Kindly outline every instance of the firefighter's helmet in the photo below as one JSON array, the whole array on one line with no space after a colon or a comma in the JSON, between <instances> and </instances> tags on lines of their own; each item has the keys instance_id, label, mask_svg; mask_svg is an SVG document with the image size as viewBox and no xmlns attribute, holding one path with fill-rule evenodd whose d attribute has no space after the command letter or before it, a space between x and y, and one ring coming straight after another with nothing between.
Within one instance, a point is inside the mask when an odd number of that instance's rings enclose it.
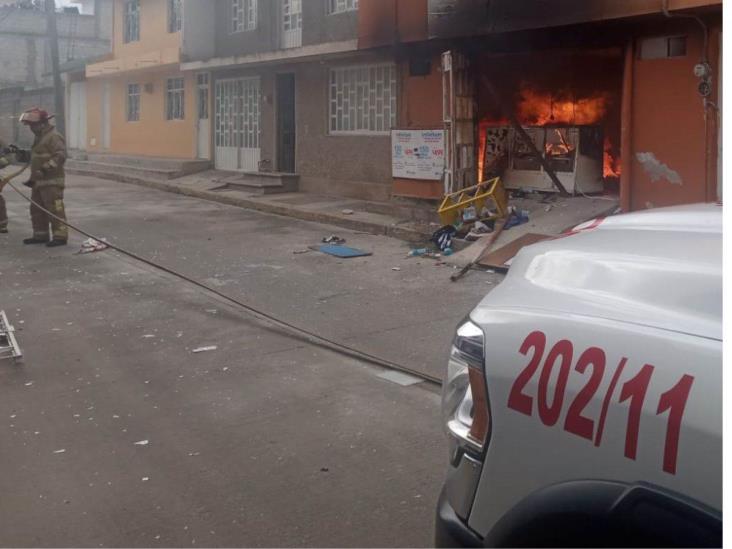
<instances>
[{"instance_id":1,"label":"firefighter's helmet","mask_svg":"<svg viewBox=\"0 0 732 549\"><path fill-rule=\"evenodd\" d=\"M20 123L28 125L35 123L46 122L52 119L55 115L49 115L48 112L37 107L29 109L22 113L19 119Z\"/></svg>"}]
</instances>

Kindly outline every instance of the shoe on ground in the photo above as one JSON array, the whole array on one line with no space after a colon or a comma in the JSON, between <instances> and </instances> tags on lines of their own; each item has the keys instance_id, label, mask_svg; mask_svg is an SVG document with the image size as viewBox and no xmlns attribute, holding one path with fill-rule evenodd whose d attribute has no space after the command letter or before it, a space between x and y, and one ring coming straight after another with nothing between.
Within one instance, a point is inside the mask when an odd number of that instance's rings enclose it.
<instances>
[{"instance_id":1,"label":"shoe on ground","mask_svg":"<svg viewBox=\"0 0 732 549\"><path fill-rule=\"evenodd\" d=\"M52 248L64 246L68 245L66 240L58 240L54 239L46 244L47 247Z\"/></svg>"},{"instance_id":2,"label":"shoe on ground","mask_svg":"<svg viewBox=\"0 0 732 549\"><path fill-rule=\"evenodd\" d=\"M23 240L23 244L26 245L34 245L47 244L49 240L39 238L31 237L33 238L28 238Z\"/></svg>"}]
</instances>

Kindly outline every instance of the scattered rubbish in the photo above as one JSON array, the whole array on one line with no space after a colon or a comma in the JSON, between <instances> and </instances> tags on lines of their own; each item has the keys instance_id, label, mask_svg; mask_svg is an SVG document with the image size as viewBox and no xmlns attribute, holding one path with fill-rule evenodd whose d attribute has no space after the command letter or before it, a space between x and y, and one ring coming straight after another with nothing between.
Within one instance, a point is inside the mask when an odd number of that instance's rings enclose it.
<instances>
[{"instance_id":1,"label":"scattered rubbish","mask_svg":"<svg viewBox=\"0 0 732 549\"><path fill-rule=\"evenodd\" d=\"M401 268L399 267L394 267L393 266L392 271L401 271Z\"/></svg>"},{"instance_id":2,"label":"scattered rubbish","mask_svg":"<svg viewBox=\"0 0 732 549\"><path fill-rule=\"evenodd\" d=\"M452 255L453 255L454 252L452 248L448 247L443 251L443 255L448 257Z\"/></svg>"},{"instance_id":3,"label":"scattered rubbish","mask_svg":"<svg viewBox=\"0 0 732 549\"><path fill-rule=\"evenodd\" d=\"M298 250L293 251L293 254L298 255L307 254L314 250L308 249L300 249Z\"/></svg>"},{"instance_id":4,"label":"scattered rubbish","mask_svg":"<svg viewBox=\"0 0 732 549\"><path fill-rule=\"evenodd\" d=\"M53 452L55 454L62 454L66 452L66 450L64 449L60 449Z\"/></svg>"},{"instance_id":5,"label":"scattered rubbish","mask_svg":"<svg viewBox=\"0 0 732 549\"><path fill-rule=\"evenodd\" d=\"M199 452L192 452L187 454L189 455L187 456L192 457L196 457L201 455L201 453Z\"/></svg>"},{"instance_id":6,"label":"scattered rubbish","mask_svg":"<svg viewBox=\"0 0 732 549\"><path fill-rule=\"evenodd\" d=\"M345 209L341 212L345 215L354 215L354 210L349 209Z\"/></svg>"},{"instance_id":7,"label":"scattered rubbish","mask_svg":"<svg viewBox=\"0 0 732 549\"><path fill-rule=\"evenodd\" d=\"M323 467L319 470L322 472L329 472L329 468L327 467Z\"/></svg>"},{"instance_id":8,"label":"scattered rubbish","mask_svg":"<svg viewBox=\"0 0 732 549\"><path fill-rule=\"evenodd\" d=\"M142 336L143 339L148 339L155 338L156 336L152 334L147 334Z\"/></svg>"},{"instance_id":9,"label":"scattered rubbish","mask_svg":"<svg viewBox=\"0 0 732 549\"><path fill-rule=\"evenodd\" d=\"M346 243L346 240L336 235L332 235L324 238L323 237L322 242L326 244L332 244L341 245Z\"/></svg>"},{"instance_id":10,"label":"scattered rubbish","mask_svg":"<svg viewBox=\"0 0 732 549\"><path fill-rule=\"evenodd\" d=\"M548 204L544 209L544 211L548 213L548 212L552 211L553 207L550 203L549 205Z\"/></svg>"},{"instance_id":11,"label":"scattered rubbish","mask_svg":"<svg viewBox=\"0 0 732 549\"><path fill-rule=\"evenodd\" d=\"M148 482L150 480L149 477L142 477L142 482Z\"/></svg>"},{"instance_id":12,"label":"scattered rubbish","mask_svg":"<svg viewBox=\"0 0 732 549\"><path fill-rule=\"evenodd\" d=\"M206 313L215 315L216 313L217 315L218 311L217 309L209 309L205 310Z\"/></svg>"},{"instance_id":13,"label":"scattered rubbish","mask_svg":"<svg viewBox=\"0 0 732 549\"><path fill-rule=\"evenodd\" d=\"M93 253L105 250L109 248L109 246L105 238L100 241L90 238L82 243L81 248L76 255Z\"/></svg>"},{"instance_id":14,"label":"scattered rubbish","mask_svg":"<svg viewBox=\"0 0 732 549\"><path fill-rule=\"evenodd\" d=\"M197 348L192 351L192 353L196 354L206 352L214 351L218 349L218 346L207 346L203 347Z\"/></svg>"},{"instance_id":15,"label":"scattered rubbish","mask_svg":"<svg viewBox=\"0 0 732 549\"><path fill-rule=\"evenodd\" d=\"M339 245L329 245L327 246L320 246L318 249L320 252L340 258L348 258L367 257L374 255L370 252L368 252L354 248L347 247Z\"/></svg>"},{"instance_id":16,"label":"scattered rubbish","mask_svg":"<svg viewBox=\"0 0 732 549\"><path fill-rule=\"evenodd\" d=\"M408 387L422 383L424 380L415 376L401 372L392 370L388 370L377 375L377 377L401 386L404 387Z\"/></svg>"},{"instance_id":17,"label":"scattered rubbish","mask_svg":"<svg viewBox=\"0 0 732 549\"><path fill-rule=\"evenodd\" d=\"M526 210L522 210L520 211L512 207L510 211L509 215L504 226L504 230L508 230L514 227L522 225L529 222L529 216L530 212Z\"/></svg>"},{"instance_id":18,"label":"scattered rubbish","mask_svg":"<svg viewBox=\"0 0 732 549\"><path fill-rule=\"evenodd\" d=\"M431 241L442 251L452 247L452 242L457 230L454 226L450 225L446 225L437 231L432 235Z\"/></svg>"},{"instance_id":19,"label":"scattered rubbish","mask_svg":"<svg viewBox=\"0 0 732 549\"><path fill-rule=\"evenodd\" d=\"M475 206L472 205L465 208L462 212L462 219L464 223L469 223L477 220L477 210Z\"/></svg>"},{"instance_id":20,"label":"scattered rubbish","mask_svg":"<svg viewBox=\"0 0 732 549\"><path fill-rule=\"evenodd\" d=\"M140 440L142 441L135 442L134 445L141 446L145 446L149 445L149 440Z\"/></svg>"},{"instance_id":21,"label":"scattered rubbish","mask_svg":"<svg viewBox=\"0 0 732 549\"><path fill-rule=\"evenodd\" d=\"M419 249L414 249L409 252L408 256L411 257L421 257L427 255L430 251L426 248L421 248Z\"/></svg>"}]
</instances>

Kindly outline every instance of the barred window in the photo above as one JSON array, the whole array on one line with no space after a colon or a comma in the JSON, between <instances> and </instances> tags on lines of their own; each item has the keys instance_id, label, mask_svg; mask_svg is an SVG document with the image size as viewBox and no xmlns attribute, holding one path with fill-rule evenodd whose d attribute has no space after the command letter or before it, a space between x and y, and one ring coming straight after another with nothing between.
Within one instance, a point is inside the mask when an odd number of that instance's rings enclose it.
<instances>
[{"instance_id":1,"label":"barred window","mask_svg":"<svg viewBox=\"0 0 732 549\"><path fill-rule=\"evenodd\" d=\"M350 11L354 11L358 10L359 0L329 0L328 10L330 14L340 13Z\"/></svg>"},{"instance_id":2,"label":"barred window","mask_svg":"<svg viewBox=\"0 0 732 549\"><path fill-rule=\"evenodd\" d=\"M126 0L124 6L124 42L127 43L138 41L140 40L140 4L139 0Z\"/></svg>"},{"instance_id":3,"label":"barred window","mask_svg":"<svg viewBox=\"0 0 732 549\"><path fill-rule=\"evenodd\" d=\"M255 29L257 22L257 0L231 0L231 32L241 32Z\"/></svg>"},{"instance_id":4,"label":"barred window","mask_svg":"<svg viewBox=\"0 0 732 549\"><path fill-rule=\"evenodd\" d=\"M182 0L168 0L168 31L171 33L177 32L182 30L183 9Z\"/></svg>"},{"instance_id":5,"label":"barred window","mask_svg":"<svg viewBox=\"0 0 732 549\"><path fill-rule=\"evenodd\" d=\"M127 90L127 121L131 122L140 120L140 103L141 99L140 88L140 84L129 84Z\"/></svg>"},{"instance_id":6,"label":"barred window","mask_svg":"<svg viewBox=\"0 0 732 549\"><path fill-rule=\"evenodd\" d=\"M329 98L329 125L330 133L388 133L396 124L397 98L396 67L393 63L392 64L370 65L352 66L332 69L330 73Z\"/></svg>"},{"instance_id":7,"label":"barred window","mask_svg":"<svg viewBox=\"0 0 732 549\"><path fill-rule=\"evenodd\" d=\"M166 114L167 120L183 120L185 117L185 104L184 78L173 78L167 80L166 107Z\"/></svg>"}]
</instances>

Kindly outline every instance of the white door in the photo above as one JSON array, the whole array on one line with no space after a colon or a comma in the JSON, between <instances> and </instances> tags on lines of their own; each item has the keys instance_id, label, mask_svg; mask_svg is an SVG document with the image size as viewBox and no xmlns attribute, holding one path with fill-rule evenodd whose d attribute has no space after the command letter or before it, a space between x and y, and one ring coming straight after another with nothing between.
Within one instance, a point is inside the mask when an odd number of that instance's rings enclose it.
<instances>
[{"instance_id":1,"label":"white door","mask_svg":"<svg viewBox=\"0 0 732 549\"><path fill-rule=\"evenodd\" d=\"M73 149L86 149L86 123L87 119L86 114L86 82L72 82L69 88L67 127L67 135L69 143L69 147Z\"/></svg>"},{"instance_id":2,"label":"white door","mask_svg":"<svg viewBox=\"0 0 732 549\"><path fill-rule=\"evenodd\" d=\"M109 82L104 82L102 92L101 119L102 149L109 149L111 145L111 120L110 122L111 114L111 87Z\"/></svg>"},{"instance_id":3,"label":"white door","mask_svg":"<svg viewBox=\"0 0 732 549\"><path fill-rule=\"evenodd\" d=\"M210 77L208 73L197 74L197 157L203 159L210 159L210 117L209 113L210 107Z\"/></svg>"},{"instance_id":4,"label":"white door","mask_svg":"<svg viewBox=\"0 0 732 549\"><path fill-rule=\"evenodd\" d=\"M292 48L302 46L302 0L282 0L282 48Z\"/></svg>"},{"instance_id":5,"label":"white door","mask_svg":"<svg viewBox=\"0 0 732 549\"><path fill-rule=\"evenodd\" d=\"M215 161L216 169L240 171L258 171L260 156L260 83L259 78L217 80L215 88L216 103L215 138L216 142Z\"/></svg>"}]
</instances>

